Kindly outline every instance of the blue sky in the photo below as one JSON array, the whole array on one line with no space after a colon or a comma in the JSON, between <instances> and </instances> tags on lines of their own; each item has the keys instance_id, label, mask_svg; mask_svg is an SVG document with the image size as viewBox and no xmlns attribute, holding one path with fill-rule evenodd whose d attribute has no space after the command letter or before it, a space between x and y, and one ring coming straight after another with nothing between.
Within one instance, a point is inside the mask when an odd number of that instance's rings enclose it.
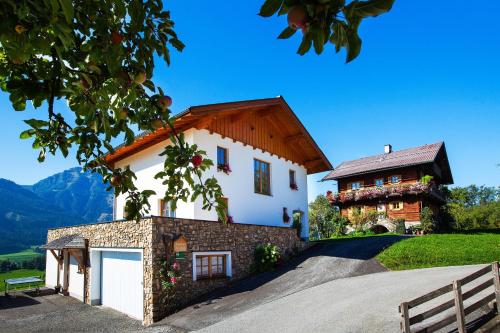
<instances>
[{"instance_id":1,"label":"blue sky","mask_svg":"<svg viewBox=\"0 0 500 333\"><path fill-rule=\"evenodd\" d=\"M174 100L172 110L176 113L191 105L283 95L333 164L338 165L341 161L382 152L384 143L390 143L397 149L445 140L456 185L481 184L500 186L500 108L500 38L499 1L463 1L459 0L425 1L409 1L397 0L391 12L374 19L366 19L359 30L364 43L360 57L348 65L344 63L345 54L335 54L330 45L320 57L312 53L302 57L295 54L300 40L299 34L286 41L276 40L277 36L286 25L286 17L265 19L257 16L261 1L238 1L229 6L227 1L168 2L179 35L187 46L182 54L174 54L170 68L158 60L154 78ZM21 120L46 115L46 110L13 112L6 94L0 92L0 117L3 158L0 164L0 177L11 179L21 184L30 184L54 173L76 165L74 158L49 157L45 163L39 164L29 141L19 141L18 136L25 126ZM309 198L332 187L331 183L316 183L322 174L309 178ZM57 106L64 110L64 102Z\"/></svg>"}]
</instances>

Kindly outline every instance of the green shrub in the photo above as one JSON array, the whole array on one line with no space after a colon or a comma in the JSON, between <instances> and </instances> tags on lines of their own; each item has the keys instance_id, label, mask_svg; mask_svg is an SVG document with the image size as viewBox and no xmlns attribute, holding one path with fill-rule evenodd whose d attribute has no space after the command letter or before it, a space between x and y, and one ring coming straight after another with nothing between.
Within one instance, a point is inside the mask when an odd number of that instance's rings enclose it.
<instances>
[{"instance_id":1,"label":"green shrub","mask_svg":"<svg viewBox=\"0 0 500 333\"><path fill-rule=\"evenodd\" d=\"M421 224L420 225L423 233L426 234L434 232L436 229L436 223L433 211L428 207L424 207L421 212L420 215L420 220Z\"/></svg>"},{"instance_id":2,"label":"green shrub","mask_svg":"<svg viewBox=\"0 0 500 333\"><path fill-rule=\"evenodd\" d=\"M292 224L292 228L296 229L297 233L297 235L300 239L301 236L302 228L302 223L300 219L296 218L295 217Z\"/></svg>"},{"instance_id":3,"label":"green shrub","mask_svg":"<svg viewBox=\"0 0 500 333\"><path fill-rule=\"evenodd\" d=\"M279 248L275 245L268 243L264 245L258 245L254 252L254 262L253 271L260 272L264 272L273 269L275 265L278 261L281 255Z\"/></svg>"},{"instance_id":4,"label":"green shrub","mask_svg":"<svg viewBox=\"0 0 500 333\"><path fill-rule=\"evenodd\" d=\"M399 218L397 219L395 219L393 223L397 226L396 227L395 232L398 234L405 234L406 230L405 223L405 219Z\"/></svg>"}]
</instances>

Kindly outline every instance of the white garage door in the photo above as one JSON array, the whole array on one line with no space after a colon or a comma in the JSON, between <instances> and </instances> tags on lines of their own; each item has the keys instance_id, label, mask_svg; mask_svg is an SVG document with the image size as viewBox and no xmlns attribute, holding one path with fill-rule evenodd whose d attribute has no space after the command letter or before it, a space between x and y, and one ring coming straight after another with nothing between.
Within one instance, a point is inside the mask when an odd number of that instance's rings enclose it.
<instances>
[{"instance_id":1,"label":"white garage door","mask_svg":"<svg viewBox=\"0 0 500 333\"><path fill-rule=\"evenodd\" d=\"M143 320L143 266L140 252L132 252L102 251L101 284L101 304L110 307L137 319Z\"/></svg>"}]
</instances>

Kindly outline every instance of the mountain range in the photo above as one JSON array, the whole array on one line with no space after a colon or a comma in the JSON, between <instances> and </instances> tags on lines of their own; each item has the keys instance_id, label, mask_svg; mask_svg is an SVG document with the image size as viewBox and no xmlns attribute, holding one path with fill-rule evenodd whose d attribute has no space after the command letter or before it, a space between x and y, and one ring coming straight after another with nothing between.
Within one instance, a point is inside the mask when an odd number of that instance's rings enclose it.
<instances>
[{"instance_id":1,"label":"mountain range","mask_svg":"<svg viewBox=\"0 0 500 333\"><path fill-rule=\"evenodd\" d=\"M100 221L108 221L112 219L113 193L106 191L107 186L103 184L100 175L82 172L82 168L72 168L44 179L33 185L19 185L9 180L0 179L0 253L6 253L19 251L33 245L45 244L48 228L58 227L89 223Z\"/></svg>"}]
</instances>

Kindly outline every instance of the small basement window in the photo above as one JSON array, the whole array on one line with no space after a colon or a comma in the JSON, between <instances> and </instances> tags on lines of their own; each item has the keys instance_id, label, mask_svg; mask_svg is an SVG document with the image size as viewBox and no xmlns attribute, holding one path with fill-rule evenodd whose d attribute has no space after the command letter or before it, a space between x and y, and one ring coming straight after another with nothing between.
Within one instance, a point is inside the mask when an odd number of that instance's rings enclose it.
<instances>
[{"instance_id":1,"label":"small basement window","mask_svg":"<svg viewBox=\"0 0 500 333\"><path fill-rule=\"evenodd\" d=\"M231 266L231 251L217 251L215 252L193 252L193 280L195 281L201 279L209 279L223 277L232 277Z\"/></svg>"},{"instance_id":2,"label":"small basement window","mask_svg":"<svg viewBox=\"0 0 500 333\"><path fill-rule=\"evenodd\" d=\"M171 206L171 202L165 202L165 200L161 199L159 205L159 212L160 216L165 217L175 218L176 217L176 213L175 210L173 210Z\"/></svg>"}]
</instances>

